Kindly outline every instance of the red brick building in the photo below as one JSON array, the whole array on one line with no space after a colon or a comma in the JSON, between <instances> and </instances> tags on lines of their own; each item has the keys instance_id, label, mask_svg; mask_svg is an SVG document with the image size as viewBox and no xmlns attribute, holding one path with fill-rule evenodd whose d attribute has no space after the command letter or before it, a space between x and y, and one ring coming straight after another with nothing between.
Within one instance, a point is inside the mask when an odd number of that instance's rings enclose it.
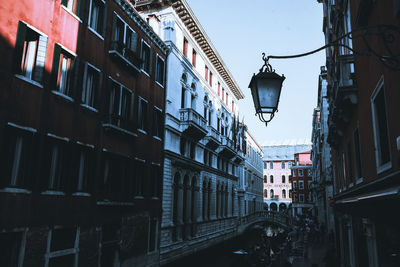
<instances>
[{"instance_id":1,"label":"red brick building","mask_svg":"<svg viewBox=\"0 0 400 267\"><path fill-rule=\"evenodd\" d=\"M2 266L101 266L149 266L158 264L158 233L161 212L160 199L161 194L164 102L164 83L167 48L150 27L135 11L131 2L126 0L60 0L14 1L4 0L0 6L0 130L1 164L0 190L0 261Z\"/></svg>"},{"instance_id":2,"label":"red brick building","mask_svg":"<svg viewBox=\"0 0 400 267\"><path fill-rule=\"evenodd\" d=\"M310 158L312 152L310 151L303 152L294 154L294 163L291 168L292 172L291 182L292 186L292 215L298 215L310 213L310 215L312 211L313 205L312 195L310 191L310 185L312 181L312 162Z\"/></svg>"},{"instance_id":3,"label":"red brick building","mask_svg":"<svg viewBox=\"0 0 400 267\"><path fill-rule=\"evenodd\" d=\"M351 40L349 36L341 39L342 46L330 47L327 51L327 72L329 111L328 124L329 129L328 138L332 151L334 198L332 202L335 210L336 240L342 266L400 266L400 242L399 217L397 211L400 204L400 126L399 121L400 107L399 103L400 95L399 85L400 79L400 5L399 0L377 1L356 0L342 1L321 1L324 6L324 16L323 27L327 43L356 30ZM368 55L360 55L351 51L356 51Z\"/></svg>"}]
</instances>

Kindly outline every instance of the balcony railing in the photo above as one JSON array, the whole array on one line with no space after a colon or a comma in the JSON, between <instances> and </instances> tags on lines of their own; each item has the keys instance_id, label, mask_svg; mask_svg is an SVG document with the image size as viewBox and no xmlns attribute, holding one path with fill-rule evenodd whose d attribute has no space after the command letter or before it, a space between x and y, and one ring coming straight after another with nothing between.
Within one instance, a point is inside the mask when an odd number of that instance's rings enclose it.
<instances>
[{"instance_id":1,"label":"balcony railing","mask_svg":"<svg viewBox=\"0 0 400 267\"><path fill-rule=\"evenodd\" d=\"M206 138L208 148L209 147L212 149L216 149L220 144L220 135L218 131L211 126L209 124L207 127L208 132Z\"/></svg>"},{"instance_id":2,"label":"balcony railing","mask_svg":"<svg viewBox=\"0 0 400 267\"><path fill-rule=\"evenodd\" d=\"M186 133L192 137L196 139L200 139L204 137L208 132L206 127L206 120L198 113L193 109L191 108L184 108L179 110L180 116L180 121L182 129L182 131Z\"/></svg>"},{"instance_id":3,"label":"balcony railing","mask_svg":"<svg viewBox=\"0 0 400 267\"><path fill-rule=\"evenodd\" d=\"M105 116L103 123L104 128L119 131L127 134L130 135L136 136L135 132L136 128L136 126L132 121L122 117L122 116L115 114L109 114Z\"/></svg>"},{"instance_id":4,"label":"balcony railing","mask_svg":"<svg viewBox=\"0 0 400 267\"><path fill-rule=\"evenodd\" d=\"M110 42L110 47L109 54L114 55L118 58L124 63L136 70L139 71L141 62L141 60L136 54L136 53L126 46L126 44L121 41L114 41Z\"/></svg>"}]
</instances>

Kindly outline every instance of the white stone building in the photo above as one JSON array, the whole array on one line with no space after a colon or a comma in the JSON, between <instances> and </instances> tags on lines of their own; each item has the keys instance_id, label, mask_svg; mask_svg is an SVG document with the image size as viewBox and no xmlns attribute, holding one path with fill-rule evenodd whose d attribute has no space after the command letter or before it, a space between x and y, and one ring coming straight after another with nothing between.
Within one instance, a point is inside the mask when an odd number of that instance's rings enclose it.
<instances>
[{"instance_id":1,"label":"white stone building","mask_svg":"<svg viewBox=\"0 0 400 267\"><path fill-rule=\"evenodd\" d=\"M247 129L245 132L246 148L244 158L245 158L245 162L243 170L243 175L241 175L238 188L238 196L240 205L239 216L241 218L255 213L263 210L263 185L262 176L263 172L262 165L263 151L261 147Z\"/></svg>"},{"instance_id":2,"label":"white stone building","mask_svg":"<svg viewBox=\"0 0 400 267\"><path fill-rule=\"evenodd\" d=\"M294 161L294 154L300 152L311 149L311 144L309 141L302 139L296 140L272 141L264 143L263 148L264 153L263 162L263 173L264 195L264 202L266 206L265 208L269 210L278 211L289 210L292 201L291 196L292 188L290 178L291 180L291 168Z\"/></svg>"},{"instance_id":3,"label":"white stone building","mask_svg":"<svg viewBox=\"0 0 400 267\"><path fill-rule=\"evenodd\" d=\"M238 107L237 102L244 96L199 22L185 1L137 1L136 6L142 16L153 28L171 49L167 61L166 87L167 85L166 102L163 193L162 206L162 219L160 241L160 263L164 264L229 238L235 235L238 212L237 185L244 160L240 142L236 137Z\"/></svg>"}]
</instances>

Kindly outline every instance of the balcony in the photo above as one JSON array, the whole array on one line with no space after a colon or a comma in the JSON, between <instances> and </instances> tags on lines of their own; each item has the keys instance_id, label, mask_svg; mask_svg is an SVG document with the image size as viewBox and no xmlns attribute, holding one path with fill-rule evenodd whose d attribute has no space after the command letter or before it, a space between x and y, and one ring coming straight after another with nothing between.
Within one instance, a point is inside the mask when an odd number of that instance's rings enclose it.
<instances>
[{"instance_id":1,"label":"balcony","mask_svg":"<svg viewBox=\"0 0 400 267\"><path fill-rule=\"evenodd\" d=\"M136 54L136 53L127 47L126 44L121 41L114 41L110 42L110 48L109 53L115 60L137 72L141 71L140 70L141 60Z\"/></svg>"},{"instance_id":2,"label":"balcony","mask_svg":"<svg viewBox=\"0 0 400 267\"><path fill-rule=\"evenodd\" d=\"M221 136L221 144L217 152L222 156L229 159L232 159L236 154L234 147L234 144L232 140L225 136Z\"/></svg>"},{"instance_id":3,"label":"balcony","mask_svg":"<svg viewBox=\"0 0 400 267\"><path fill-rule=\"evenodd\" d=\"M103 122L103 126L106 131L112 132L116 132L124 134L135 137L138 135L135 132L136 128L135 124L132 121L122 117L120 115L114 114L110 114L106 115Z\"/></svg>"},{"instance_id":4,"label":"balcony","mask_svg":"<svg viewBox=\"0 0 400 267\"><path fill-rule=\"evenodd\" d=\"M244 155L245 154L241 151L238 151L233 160L236 164L238 164L244 161L245 160Z\"/></svg>"},{"instance_id":5,"label":"balcony","mask_svg":"<svg viewBox=\"0 0 400 267\"><path fill-rule=\"evenodd\" d=\"M220 142L220 135L217 130L216 130L211 126L209 125L207 126L208 132L205 138L206 144L206 146L212 149L213 150L217 149L221 143Z\"/></svg>"},{"instance_id":6,"label":"balcony","mask_svg":"<svg viewBox=\"0 0 400 267\"><path fill-rule=\"evenodd\" d=\"M193 109L191 108L184 108L179 110L180 116L180 123L182 132L196 140L199 140L206 136L208 132L207 130L206 121L202 116Z\"/></svg>"}]
</instances>

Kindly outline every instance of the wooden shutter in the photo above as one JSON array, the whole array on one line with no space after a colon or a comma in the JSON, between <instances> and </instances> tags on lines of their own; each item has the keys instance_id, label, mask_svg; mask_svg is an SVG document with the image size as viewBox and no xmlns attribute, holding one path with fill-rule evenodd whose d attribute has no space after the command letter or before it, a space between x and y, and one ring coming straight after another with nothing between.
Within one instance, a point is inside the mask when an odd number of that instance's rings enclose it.
<instances>
[{"instance_id":1,"label":"wooden shutter","mask_svg":"<svg viewBox=\"0 0 400 267\"><path fill-rule=\"evenodd\" d=\"M46 36L41 36L40 34L39 38L37 52L35 67L33 75L33 80L34 80L38 82L42 82L43 78L46 56L48 41L48 37Z\"/></svg>"},{"instance_id":2,"label":"wooden shutter","mask_svg":"<svg viewBox=\"0 0 400 267\"><path fill-rule=\"evenodd\" d=\"M82 85L83 81L82 77L83 69L83 62L77 57L76 57L72 59L71 65L71 69L70 84L71 96L75 99L80 100L80 99L82 92Z\"/></svg>"},{"instance_id":3,"label":"wooden shutter","mask_svg":"<svg viewBox=\"0 0 400 267\"><path fill-rule=\"evenodd\" d=\"M54 49L53 57L52 70L51 77L50 88L51 90L55 90L57 86L57 82L59 70L60 59L61 51L61 47L59 44L55 44Z\"/></svg>"},{"instance_id":4,"label":"wooden shutter","mask_svg":"<svg viewBox=\"0 0 400 267\"><path fill-rule=\"evenodd\" d=\"M26 34L27 28L26 24L20 21L19 20L16 42L14 52L13 69L14 73L20 74L21 72L21 66L22 56L24 44L26 38Z\"/></svg>"}]
</instances>

